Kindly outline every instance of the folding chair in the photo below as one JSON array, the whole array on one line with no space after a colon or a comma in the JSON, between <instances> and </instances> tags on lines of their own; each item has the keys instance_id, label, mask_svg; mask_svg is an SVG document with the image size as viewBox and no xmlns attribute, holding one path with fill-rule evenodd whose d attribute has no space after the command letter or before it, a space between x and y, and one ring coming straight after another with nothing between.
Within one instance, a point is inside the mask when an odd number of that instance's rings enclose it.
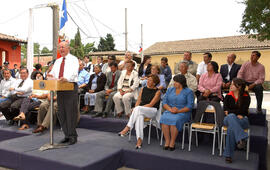
<instances>
[{"instance_id":1,"label":"folding chair","mask_svg":"<svg viewBox=\"0 0 270 170\"><path fill-rule=\"evenodd\" d=\"M225 126L223 126L221 130L221 136L220 151L220 156L222 156L222 145L224 150L225 148L225 138L227 134L227 127ZM249 158L250 142L250 130L249 128L244 130L247 134L248 134L246 150L246 160L250 159ZM224 146L223 144L224 142Z\"/></svg>"},{"instance_id":2,"label":"folding chair","mask_svg":"<svg viewBox=\"0 0 270 170\"><path fill-rule=\"evenodd\" d=\"M150 144L151 134L151 130L152 124L155 124L156 128L157 140L159 140L158 126L157 128L158 124L158 121L157 123L155 119L154 121L154 118L144 118L144 122L145 126L149 126L148 137L148 144ZM132 129L130 129L129 138L128 140L131 141L131 135Z\"/></svg>"},{"instance_id":3,"label":"folding chair","mask_svg":"<svg viewBox=\"0 0 270 170\"><path fill-rule=\"evenodd\" d=\"M212 155L214 155L215 147L216 132L218 135L218 147L219 145L219 128L217 124L217 119L216 112L214 108L206 107L208 108L204 111L207 113L211 113L214 114L214 124L210 123L203 123L203 118L205 113L203 114L202 115L199 123L192 123L190 126L189 144L189 149L187 150L191 151L191 147L192 133L193 131L196 132L196 144L198 147L197 132L200 132L213 134L213 140Z\"/></svg>"}]
</instances>

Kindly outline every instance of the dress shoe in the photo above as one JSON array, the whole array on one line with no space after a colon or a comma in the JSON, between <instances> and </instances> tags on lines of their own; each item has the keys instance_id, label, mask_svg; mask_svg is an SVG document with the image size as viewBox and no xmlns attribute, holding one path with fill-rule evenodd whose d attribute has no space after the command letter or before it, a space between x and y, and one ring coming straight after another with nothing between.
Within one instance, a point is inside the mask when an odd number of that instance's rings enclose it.
<instances>
[{"instance_id":1,"label":"dress shoe","mask_svg":"<svg viewBox=\"0 0 270 170\"><path fill-rule=\"evenodd\" d=\"M69 138L65 138L63 139L58 143L62 144L66 144L69 143L70 139Z\"/></svg>"},{"instance_id":2,"label":"dress shoe","mask_svg":"<svg viewBox=\"0 0 270 170\"><path fill-rule=\"evenodd\" d=\"M107 118L108 114L107 112L104 112L102 116L102 118Z\"/></svg>"},{"instance_id":3,"label":"dress shoe","mask_svg":"<svg viewBox=\"0 0 270 170\"><path fill-rule=\"evenodd\" d=\"M142 144L141 145L137 145L136 144L135 149L141 149L142 148Z\"/></svg>"},{"instance_id":4,"label":"dress shoe","mask_svg":"<svg viewBox=\"0 0 270 170\"><path fill-rule=\"evenodd\" d=\"M92 110L91 112L90 110L90 114L94 116L98 113L97 112Z\"/></svg>"},{"instance_id":5,"label":"dress shoe","mask_svg":"<svg viewBox=\"0 0 270 170\"><path fill-rule=\"evenodd\" d=\"M102 116L102 113L98 112L96 114L91 117L98 117Z\"/></svg>"},{"instance_id":6,"label":"dress shoe","mask_svg":"<svg viewBox=\"0 0 270 170\"><path fill-rule=\"evenodd\" d=\"M258 114L262 114L262 109L261 108L257 108L257 112Z\"/></svg>"},{"instance_id":7,"label":"dress shoe","mask_svg":"<svg viewBox=\"0 0 270 170\"><path fill-rule=\"evenodd\" d=\"M232 158L230 157L226 157L225 160L226 163L232 163Z\"/></svg>"},{"instance_id":8,"label":"dress shoe","mask_svg":"<svg viewBox=\"0 0 270 170\"><path fill-rule=\"evenodd\" d=\"M8 125L14 125L15 121L13 120L9 120L8 123Z\"/></svg>"},{"instance_id":9,"label":"dress shoe","mask_svg":"<svg viewBox=\"0 0 270 170\"><path fill-rule=\"evenodd\" d=\"M129 135L130 131L128 131L124 134L121 134L121 132L118 133L118 136L124 137L128 135Z\"/></svg>"},{"instance_id":10,"label":"dress shoe","mask_svg":"<svg viewBox=\"0 0 270 170\"><path fill-rule=\"evenodd\" d=\"M44 132L47 128L41 125L39 127L38 125L38 129L37 127L33 132L34 133L40 133Z\"/></svg>"},{"instance_id":11,"label":"dress shoe","mask_svg":"<svg viewBox=\"0 0 270 170\"><path fill-rule=\"evenodd\" d=\"M68 143L69 145L73 145L73 144L77 143L77 138L70 138Z\"/></svg>"}]
</instances>

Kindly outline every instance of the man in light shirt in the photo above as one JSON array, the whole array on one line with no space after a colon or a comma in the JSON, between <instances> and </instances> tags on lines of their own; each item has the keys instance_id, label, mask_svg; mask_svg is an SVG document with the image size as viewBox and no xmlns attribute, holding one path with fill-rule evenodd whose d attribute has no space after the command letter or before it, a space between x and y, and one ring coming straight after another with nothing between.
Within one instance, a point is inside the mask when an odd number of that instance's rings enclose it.
<instances>
[{"instance_id":1,"label":"man in light shirt","mask_svg":"<svg viewBox=\"0 0 270 170\"><path fill-rule=\"evenodd\" d=\"M190 51L186 51L185 53L184 51L184 55L183 60L176 64L174 71L174 74L176 74L180 73L179 67L182 61L184 61L188 63L188 72L195 76L196 76L196 75L198 64L190 59L192 59L192 53Z\"/></svg>"},{"instance_id":2,"label":"man in light shirt","mask_svg":"<svg viewBox=\"0 0 270 170\"><path fill-rule=\"evenodd\" d=\"M0 110L3 114L5 116L6 120L13 120L13 118L19 115L19 110L21 106L23 99L31 95L33 87L33 81L28 77L29 75L28 69L26 68L21 68L20 71L20 75L21 79L17 79L16 81L11 88L9 88L12 94L7 100L1 103L0 104ZM11 121L10 124L12 124L15 122Z\"/></svg>"},{"instance_id":3,"label":"man in light shirt","mask_svg":"<svg viewBox=\"0 0 270 170\"><path fill-rule=\"evenodd\" d=\"M118 68L120 71L125 70L126 70L126 66L129 61L133 61L135 63L134 70L137 70L137 63L133 60L131 59L133 58L131 52L127 51L125 54L125 59L118 64Z\"/></svg>"},{"instance_id":4,"label":"man in light shirt","mask_svg":"<svg viewBox=\"0 0 270 170\"><path fill-rule=\"evenodd\" d=\"M74 84L74 89L69 91L57 91L58 117L61 126L65 136L65 138L59 142L66 145L67 144L71 145L76 143L78 135L77 136L76 128L78 116L78 84L77 86L79 65L78 58L70 54L70 47L68 42L63 41L59 43L58 49L62 57L56 60L52 70L48 76L51 79L56 79L62 82L69 82Z\"/></svg>"},{"instance_id":5,"label":"man in light shirt","mask_svg":"<svg viewBox=\"0 0 270 170\"><path fill-rule=\"evenodd\" d=\"M203 60L205 60L200 63L199 64L197 68L196 78L199 85L199 80L201 75L207 72L207 66L210 62L212 59L212 54L209 52L207 52L203 54Z\"/></svg>"},{"instance_id":6,"label":"man in light shirt","mask_svg":"<svg viewBox=\"0 0 270 170\"><path fill-rule=\"evenodd\" d=\"M8 99L11 95L11 91L9 90L14 84L16 80L11 76L11 71L7 69L4 69L3 72L4 79L1 81L0 88L0 95L1 93L0 103L4 102L4 101L8 100Z\"/></svg>"}]
</instances>

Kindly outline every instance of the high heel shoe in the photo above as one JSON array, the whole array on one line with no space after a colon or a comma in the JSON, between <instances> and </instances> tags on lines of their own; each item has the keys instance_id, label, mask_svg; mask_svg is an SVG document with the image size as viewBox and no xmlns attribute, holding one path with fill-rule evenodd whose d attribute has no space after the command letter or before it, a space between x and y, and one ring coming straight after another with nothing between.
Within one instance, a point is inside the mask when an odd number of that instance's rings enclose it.
<instances>
[{"instance_id":1,"label":"high heel shoe","mask_svg":"<svg viewBox=\"0 0 270 170\"><path fill-rule=\"evenodd\" d=\"M118 136L124 137L128 135L129 135L130 131L128 131L124 134L121 134L121 132L118 133Z\"/></svg>"},{"instance_id":2,"label":"high heel shoe","mask_svg":"<svg viewBox=\"0 0 270 170\"><path fill-rule=\"evenodd\" d=\"M141 149L142 148L142 144L141 145L137 145L136 144L135 149Z\"/></svg>"},{"instance_id":3,"label":"high heel shoe","mask_svg":"<svg viewBox=\"0 0 270 170\"><path fill-rule=\"evenodd\" d=\"M169 146L165 146L164 145L163 150L168 150L169 148Z\"/></svg>"},{"instance_id":4,"label":"high heel shoe","mask_svg":"<svg viewBox=\"0 0 270 170\"><path fill-rule=\"evenodd\" d=\"M169 147L170 152L171 151L174 151L175 150L175 146L173 147Z\"/></svg>"}]
</instances>

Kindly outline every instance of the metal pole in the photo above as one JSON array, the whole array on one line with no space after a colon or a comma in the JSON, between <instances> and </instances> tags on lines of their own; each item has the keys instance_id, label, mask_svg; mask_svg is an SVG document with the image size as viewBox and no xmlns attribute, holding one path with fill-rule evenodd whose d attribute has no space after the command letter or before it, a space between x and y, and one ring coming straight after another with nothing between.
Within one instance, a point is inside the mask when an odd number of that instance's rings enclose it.
<instances>
[{"instance_id":1,"label":"metal pole","mask_svg":"<svg viewBox=\"0 0 270 170\"><path fill-rule=\"evenodd\" d=\"M50 91L50 145L53 145L54 144L53 133L53 118L54 106L53 101L54 95L54 91Z\"/></svg>"},{"instance_id":2,"label":"metal pole","mask_svg":"<svg viewBox=\"0 0 270 170\"><path fill-rule=\"evenodd\" d=\"M125 51L128 51L128 44L127 33L128 35L127 30L127 8L125 8Z\"/></svg>"},{"instance_id":3,"label":"metal pole","mask_svg":"<svg viewBox=\"0 0 270 170\"><path fill-rule=\"evenodd\" d=\"M54 4L54 5L51 6L51 7L53 11L53 59L56 59L57 57L57 47L58 43L59 29L59 6Z\"/></svg>"}]
</instances>

